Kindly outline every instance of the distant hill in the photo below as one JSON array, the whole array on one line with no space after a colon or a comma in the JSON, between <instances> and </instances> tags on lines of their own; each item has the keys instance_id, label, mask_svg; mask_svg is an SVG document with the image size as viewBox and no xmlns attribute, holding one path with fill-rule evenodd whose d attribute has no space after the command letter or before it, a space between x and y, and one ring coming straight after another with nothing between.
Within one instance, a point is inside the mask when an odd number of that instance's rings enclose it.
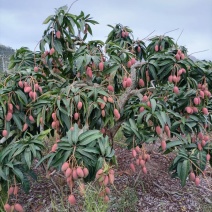
<instances>
[{"instance_id":1,"label":"distant hill","mask_svg":"<svg viewBox=\"0 0 212 212\"><path fill-rule=\"evenodd\" d=\"M0 45L0 72L7 70L8 65L9 63L9 59L11 56L15 51L15 50L10 47L5 46L1 44Z\"/></svg>"}]
</instances>

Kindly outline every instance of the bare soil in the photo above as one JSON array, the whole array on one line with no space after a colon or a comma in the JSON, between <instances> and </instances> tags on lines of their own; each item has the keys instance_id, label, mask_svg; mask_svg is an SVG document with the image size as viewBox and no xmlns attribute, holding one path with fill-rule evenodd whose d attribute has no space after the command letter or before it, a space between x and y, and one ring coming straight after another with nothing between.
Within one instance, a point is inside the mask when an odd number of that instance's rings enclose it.
<instances>
[{"instance_id":1,"label":"bare soil","mask_svg":"<svg viewBox=\"0 0 212 212\"><path fill-rule=\"evenodd\" d=\"M148 173L145 175L141 173L135 184L137 178L140 170L138 168L134 174L129 167L129 165L132 161L131 152L122 146L117 144L116 143L115 148L118 162L118 166L115 170L115 188L111 187L112 192L110 196L110 201L109 212L125 211L128 212L134 211L143 212L195 212L212 212L212 170L209 166L206 171L206 178L201 177L201 182L199 187L195 187L194 183L188 181L185 187L181 187L179 179L172 179L168 171L170 165L174 155L165 156L157 152L150 145L147 150L151 157L151 159L147 164ZM59 209L52 210L54 204L61 204L66 201L69 192L62 174L56 172L51 176L52 182L41 167L40 167L34 171L38 173L38 182L33 181L31 187L29 195L20 190L19 201L24 207L26 212L69 211L83 211L83 198L78 196L77 195L78 204L74 207L70 207L65 210ZM57 189L54 184L54 182L59 189L63 191L59 193ZM14 201L12 198L10 201Z\"/></svg>"}]
</instances>

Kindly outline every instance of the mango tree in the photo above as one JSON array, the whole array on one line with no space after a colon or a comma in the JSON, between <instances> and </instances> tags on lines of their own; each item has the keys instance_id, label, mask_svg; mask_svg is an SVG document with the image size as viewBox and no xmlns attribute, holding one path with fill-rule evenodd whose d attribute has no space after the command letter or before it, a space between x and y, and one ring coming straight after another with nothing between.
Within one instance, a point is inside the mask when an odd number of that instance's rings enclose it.
<instances>
[{"instance_id":1,"label":"mango tree","mask_svg":"<svg viewBox=\"0 0 212 212\"><path fill-rule=\"evenodd\" d=\"M16 50L10 61L10 67L13 71L2 79L0 86L0 129L1 133L0 144L0 188L2 192L8 191L8 198L5 198L5 210L9 212L12 206L18 211L22 211L22 206L17 203L11 206L7 202L10 195L18 195L19 184L24 190L29 190L29 175L36 180L36 175L32 169L33 160L39 161L36 165L42 164L48 169L62 170L70 188L70 195L68 199L71 205L76 203L73 187L76 181L81 181L79 190L83 193L84 186L83 181L97 180L105 189L102 196L108 202L108 183L114 184L114 165L116 161L112 140L121 126L128 147L132 152L135 163L130 164L131 170L142 169L143 173L147 174L146 164L150 159L150 155L146 151L146 146L152 143L159 146L159 151L165 154L175 151L176 156L170 167L170 171L173 177L178 177L184 187L188 176L198 186L200 182L199 175L204 175L204 171L208 162L212 165L212 144L208 133L211 128L212 112L211 92L212 88L212 63L205 61L194 62L189 58L186 48L175 43L171 37L163 35L144 40L135 40L132 31L129 27L118 24L114 26L108 25L111 29L106 41L86 39L88 35L92 35L92 26L99 23L82 12L78 15L70 14L66 5L56 10L55 14L48 16L44 22L47 26L39 43L39 51L33 52L24 47ZM51 149L44 155L48 141L47 137L54 137Z\"/></svg>"}]
</instances>

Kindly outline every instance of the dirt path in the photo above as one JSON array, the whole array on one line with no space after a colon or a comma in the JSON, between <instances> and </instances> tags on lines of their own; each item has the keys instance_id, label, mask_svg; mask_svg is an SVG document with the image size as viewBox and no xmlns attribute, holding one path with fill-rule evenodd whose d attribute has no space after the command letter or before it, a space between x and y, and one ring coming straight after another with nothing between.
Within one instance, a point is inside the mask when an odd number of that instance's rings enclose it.
<instances>
[{"instance_id":1,"label":"dirt path","mask_svg":"<svg viewBox=\"0 0 212 212\"><path fill-rule=\"evenodd\" d=\"M151 153L150 151L151 159L147 166L148 171L147 175L141 174L135 186L134 183L138 175L139 171L138 169L135 174L130 170L129 165L132 159L131 152L116 144L115 148L119 166L116 170L115 187L117 191L113 188L111 188L112 192L110 196L110 207L109 212L131 212L135 211L142 212L178 212L182 211L195 212L212 212L212 168L207 168L207 179L201 179L201 183L199 187L197 187L189 181L184 188L181 187L179 179L172 179L168 173L168 168L171 162L172 156L166 157L158 153ZM69 192L62 176L53 177L54 181L59 187L63 189L63 196L60 195L50 179L47 179L41 167L36 170L38 174L38 182L33 182L32 187L29 194L26 194L21 191L19 197L19 202L25 206L25 211L27 212L68 211L82 211L83 199L78 200L78 204L76 207L62 210L63 209L51 209L62 202L66 202L66 196ZM68 207L68 204L63 207Z\"/></svg>"}]
</instances>

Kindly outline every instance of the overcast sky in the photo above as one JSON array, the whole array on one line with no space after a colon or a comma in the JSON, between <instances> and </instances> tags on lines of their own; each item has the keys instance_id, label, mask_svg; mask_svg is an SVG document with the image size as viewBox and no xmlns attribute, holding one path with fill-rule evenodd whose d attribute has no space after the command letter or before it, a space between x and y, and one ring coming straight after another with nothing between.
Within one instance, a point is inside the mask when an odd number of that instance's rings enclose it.
<instances>
[{"instance_id":1,"label":"overcast sky","mask_svg":"<svg viewBox=\"0 0 212 212\"><path fill-rule=\"evenodd\" d=\"M200 59L212 60L212 0L130 0L80 0L72 6L70 12L77 15L82 11L90 15L101 24L93 26L93 37L87 37L90 39L100 39L104 41L111 28L105 26L109 24L113 25L119 23L130 27L133 31L134 37L142 39L154 30L154 35L161 35L168 31L178 28L180 29L167 34L176 40L183 29L184 31L177 43L183 45L189 50L189 54L199 51L209 49L208 51L192 55ZM0 44L6 45L16 49L25 46L33 50L40 39L46 26L42 24L47 16L54 13L54 9L66 5L70 6L73 1L63 0L37 0L33 1L27 0L0 0Z\"/></svg>"}]
</instances>

